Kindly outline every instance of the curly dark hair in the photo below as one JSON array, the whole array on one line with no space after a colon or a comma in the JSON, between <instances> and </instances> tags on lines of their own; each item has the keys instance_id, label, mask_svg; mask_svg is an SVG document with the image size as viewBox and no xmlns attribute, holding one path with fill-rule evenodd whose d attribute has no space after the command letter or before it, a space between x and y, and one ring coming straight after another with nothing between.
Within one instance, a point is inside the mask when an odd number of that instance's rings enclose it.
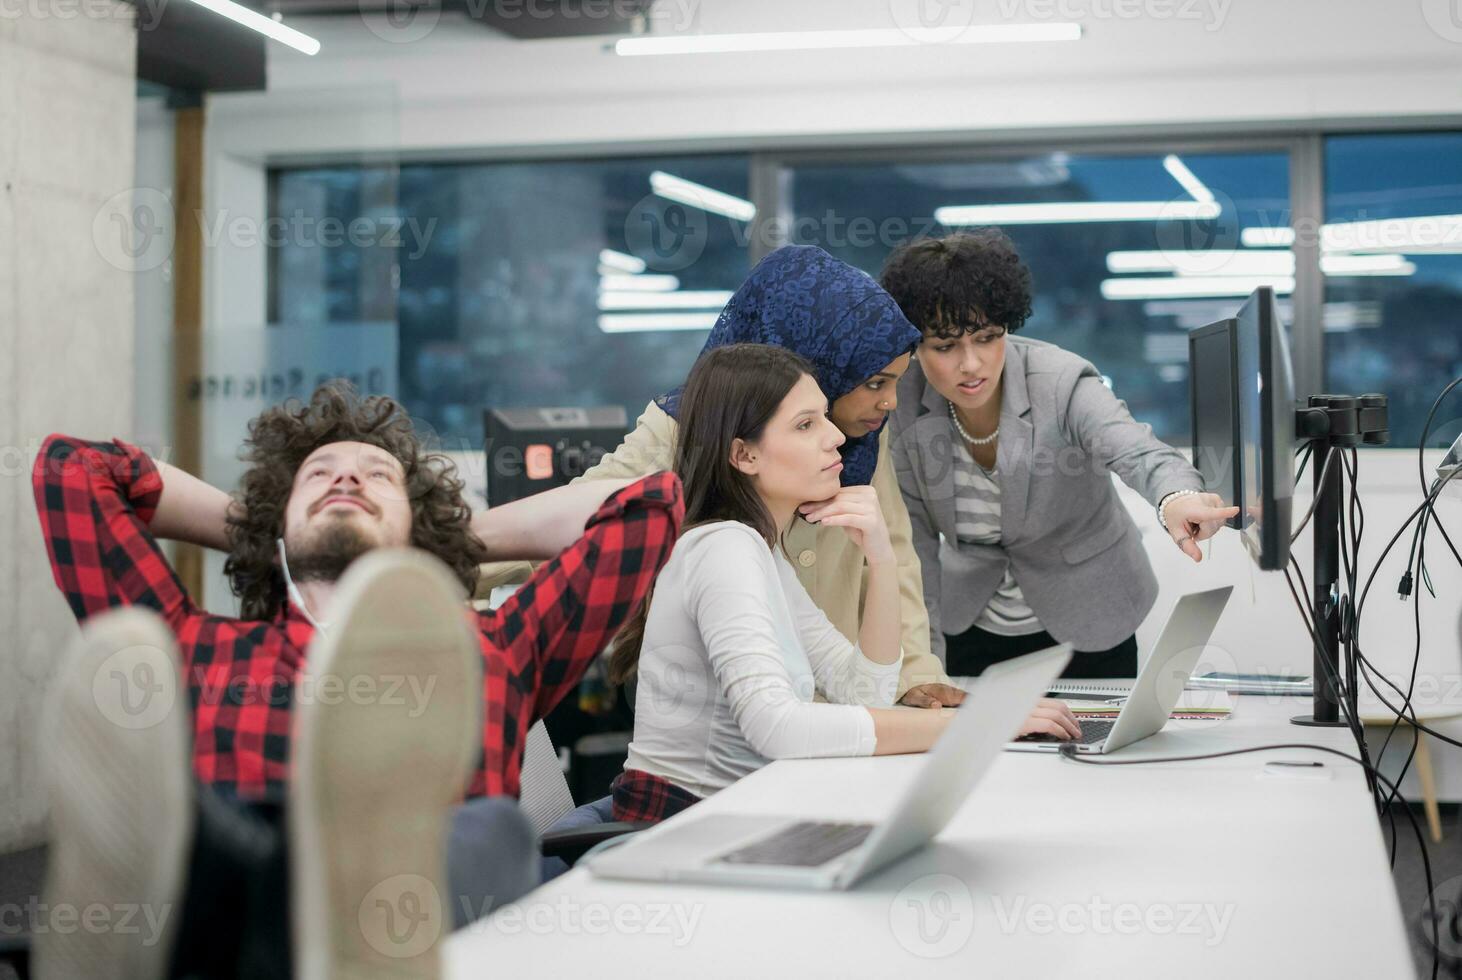
<instances>
[{"instance_id":1,"label":"curly dark hair","mask_svg":"<svg viewBox=\"0 0 1462 980\"><path fill-rule=\"evenodd\" d=\"M1000 229L991 227L942 237L917 239L900 245L888 258L880 275L881 286L891 294L909 320L925 334L948 339L994 326L1015 333L1031 315L1031 275L1009 238Z\"/></svg>"},{"instance_id":2,"label":"curly dark hair","mask_svg":"<svg viewBox=\"0 0 1462 980\"><path fill-rule=\"evenodd\" d=\"M361 397L350 383L337 379L318 386L306 405L295 399L266 410L251 421L241 458L251 464L234 499L238 505L229 518L230 555L224 565L246 620L272 619L283 606L286 593L283 577L276 563L276 541L283 535L285 512L298 468L313 451L328 443L351 441L374 445L401 462L412 513L411 544L440 558L472 594L476 585L479 564L488 558L486 548L470 530L471 511L462 496L463 482L457 477L455 465L444 455L426 452L403 405L385 396Z\"/></svg>"}]
</instances>

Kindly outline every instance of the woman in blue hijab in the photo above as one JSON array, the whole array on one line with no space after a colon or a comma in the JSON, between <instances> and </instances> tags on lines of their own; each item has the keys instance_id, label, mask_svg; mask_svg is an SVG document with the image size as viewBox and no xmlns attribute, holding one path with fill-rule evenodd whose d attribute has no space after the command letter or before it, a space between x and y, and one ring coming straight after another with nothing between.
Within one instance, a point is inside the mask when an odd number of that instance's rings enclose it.
<instances>
[{"instance_id":1,"label":"woman in blue hijab","mask_svg":"<svg viewBox=\"0 0 1462 980\"><path fill-rule=\"evenodd\" d=\"M842 486L870 485L876 470L883 426L897 400L894 391L921 336L890 297L870 276L816 247L792 245L778 249L763 260L724 308L701 353L740 342L780 346L800 355L813 366L819 387L832 404L832 419L848 439L841 448L844 461ZM679 388L657 399L655 403L672 418L678 418Z\"/></svg>"},{"instance_id":2,"label":"woman in blue hijab","mask_svg":"<svg viewBox=\"0 0 1462 980\"><path fill-rule=\"evenodd\" d=\"M929 653L930 637L918 561L912 548L910 523L885 444L884 423L897 404L896 387L921 336L874 278L814 246L781 247L762 260L724 308L701 353L734 344L759 343L790 349L810 363L819 386L830 404L829 416L846 438L839 450L843 458L842 486L873 486L896 555L899 579L902 662L897 697L905 705L935 708L959 703L963 693L951 686L938 660ZM803 587L840 633L856 644L860 631L866 572L863 554L839 527L820 527L797 520L784 538L785 548ZM672 467L681 392L679 388L650 402L626 441L581 478L586 479L633 478Z\"/></svg>"}]
</instances>

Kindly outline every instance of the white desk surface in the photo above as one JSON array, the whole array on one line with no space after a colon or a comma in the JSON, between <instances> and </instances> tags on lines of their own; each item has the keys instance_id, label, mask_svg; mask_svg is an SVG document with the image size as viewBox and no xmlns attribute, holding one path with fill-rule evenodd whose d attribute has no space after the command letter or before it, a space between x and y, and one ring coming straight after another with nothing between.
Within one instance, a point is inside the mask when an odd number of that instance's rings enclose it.
<instances>
[{"instance_id":1,"label":"white desk surface","mask_svg":"<svg viewBox=\"0 0 1462 980\"><path fill-rule=\"evenodd\" d=\"M1383 840L1359 767L1326 753L1284 750L1195 762L1100 769L1045 754L1005 752L937 841L841 894L604 881L577 869L448 939L446 954L449 977L706 978L958 976L964 978L1122 978L1414 977L1414 969ZM883 816L924 757L776 762L696 807L679 819L715 812L868 820ZM1171 722L1163 732L1110 758L1177 755L1277 742L1313 742L1353 753L1348 731L1292 727L1286 719L1307 709L1308 699L1244 696L1223 722ZM1308 759L1324 762L1327 781L1263 776L1264 759Z\"/></svg>"}]
</instances>

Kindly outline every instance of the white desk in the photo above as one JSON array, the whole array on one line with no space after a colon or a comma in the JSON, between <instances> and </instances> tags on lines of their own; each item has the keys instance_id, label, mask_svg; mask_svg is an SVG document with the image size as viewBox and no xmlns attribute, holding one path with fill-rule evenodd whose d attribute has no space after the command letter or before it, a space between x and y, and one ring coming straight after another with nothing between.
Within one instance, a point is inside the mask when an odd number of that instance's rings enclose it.
<instances>
[{"instance_id":1,"label":"white desk","mask_svg":"<svg viewBox=\"0 0 1462 980\"><path fill-rule=\"evenodd\" d=\"M449 977L707 978L958 976L962 978L1123 978L1413 977L1413 964L1380 832L1359 767L1326 753L1289 750L1178 764L1100 769L1041 754L1005 753L936 843L840 894L608 882L577 869L449 939L446 949ZM892 758L777 762L695 808L682 819L716 811L868 820L881 817L922 760L918 755ZM1301 729L1286 723L1308 700L1242 697L1232 717L1221 723L1179 723L1112 758L1185 754L1273 742L1314 742L1352 752L1344 729ZM1321 760L1329 781L1262 777L1263 759Z\"/></svg>"}]
</instances>

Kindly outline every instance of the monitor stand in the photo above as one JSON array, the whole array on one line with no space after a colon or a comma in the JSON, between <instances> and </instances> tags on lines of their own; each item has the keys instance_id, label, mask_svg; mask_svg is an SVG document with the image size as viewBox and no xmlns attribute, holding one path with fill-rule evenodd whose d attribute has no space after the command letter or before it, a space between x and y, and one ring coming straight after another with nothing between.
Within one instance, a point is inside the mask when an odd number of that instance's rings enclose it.
<instances>
[{"instance_id":1,"label":"monitor stand","mask_svg":"<svg viewBox=\"0 0 1462 980\"><path fill-rule=\"evenodd\" d=\"M1312 620L1315 630L1313 712L1291 718L1292 724L1314 727L1339 727L1347 725L1341 716L1337 683L1341 666L1339 637L1342 609L1349 608L1356 598L1344 594L1341 579L1341 509L1343 505L1343 460L1335 459L1327 473L1325 464L1332 450L1340 452L1362 445L1385 445L1389 440L1387 399L1385 395L1369 394L1360 396L1310 395L1307 407L1295 410L1295 431L1299 440L1309 442L1315 504L1311 520L1313 539ZM1357 717L1356 666L1353 645L1347 641L1345 663L1350 694L1347 706L1352 717Z\"/></svg>"}]
</instances>

